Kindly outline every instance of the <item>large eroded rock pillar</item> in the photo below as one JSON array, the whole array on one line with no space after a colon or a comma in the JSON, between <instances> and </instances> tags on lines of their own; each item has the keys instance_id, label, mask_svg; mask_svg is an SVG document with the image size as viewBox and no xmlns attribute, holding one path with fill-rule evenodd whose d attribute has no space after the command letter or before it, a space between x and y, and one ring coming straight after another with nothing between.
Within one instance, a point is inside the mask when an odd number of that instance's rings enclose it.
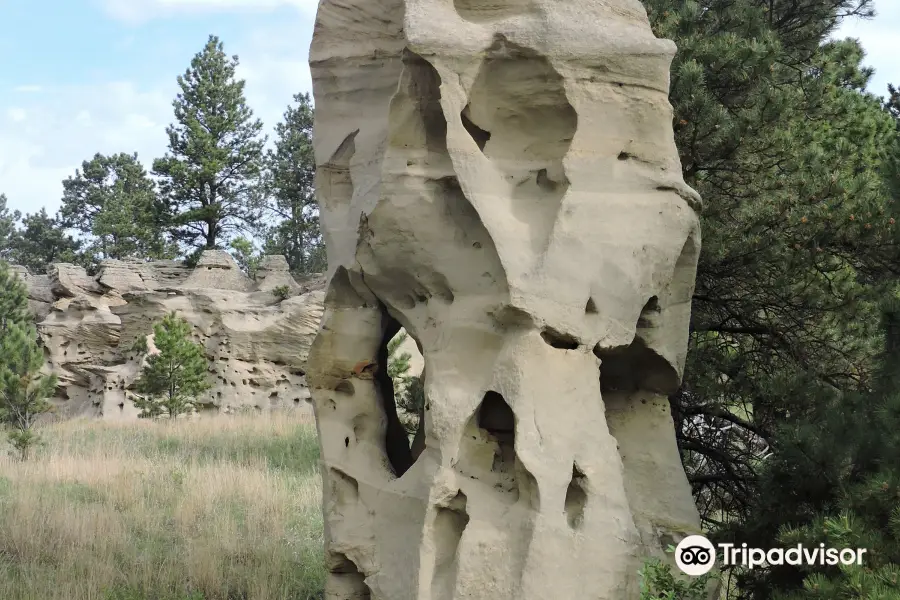
<instances>
[{"instance_id":1,"label":"large eroded rock pillar","mask_svg":"<svg viewBox=\"0 0 900 600\"><path fill-rule=\"evenodd\" d=\"M322 447L329 600L626 600L637 597L637 570L642 559L698 528L698 518L677 450L667 396L680 381L699 246L698 197L682 180L667 97L673 43L654 38L640 0L321 0L310 56L316 106L317 189L330 266L325 315L307 367ZM411 443L400 425L386 366L386 343L402 325L424 354L427 402L420 432Z\"/></svg>"}]
</instances>

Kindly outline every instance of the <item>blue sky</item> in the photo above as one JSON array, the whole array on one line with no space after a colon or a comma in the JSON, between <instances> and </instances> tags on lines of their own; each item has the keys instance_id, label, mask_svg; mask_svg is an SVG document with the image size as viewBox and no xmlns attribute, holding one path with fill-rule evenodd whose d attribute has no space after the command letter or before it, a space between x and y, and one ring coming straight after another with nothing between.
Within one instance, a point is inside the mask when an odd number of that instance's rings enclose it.
<instances>
[{"instance_id":1,"label":"blue sky","mask_svg":"<svg viewBox=\"0 0 900 600\"><path fill-rule=\"evenodd\" d=\"M241 56L240 77L247 80L246 93L250 104L269 129L278 121L294 93L310 90L309 70L306 63L316 4L315 0L0 0L0 193L6 193L11 207L29 213L45 207L52 213L58 208L63 180L95 153L137 152L146 165L166 151L165 126L172 121L172 101L178 91L175 77L183 72L211 33L221 37L227 53ZM879 16L872 22L847 22L839 33L860 38L869 55L867 62L878 69L871 90L882 94L888 81L900 81L900 65L893 71L894 32L900 31L900 1L875 0Z\"/></svg>"}]
</instances>

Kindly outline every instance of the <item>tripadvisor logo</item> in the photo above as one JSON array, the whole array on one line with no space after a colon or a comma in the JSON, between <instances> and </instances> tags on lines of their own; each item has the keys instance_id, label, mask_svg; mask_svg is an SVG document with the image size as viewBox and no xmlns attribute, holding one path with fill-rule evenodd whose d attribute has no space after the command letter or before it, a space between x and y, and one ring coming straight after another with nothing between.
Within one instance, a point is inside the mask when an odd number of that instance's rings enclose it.
<instances>
[{"instance_id":1,"label":"tripadvisor logo","mask_svg":"<svg viewBox=\"0 0 900 600\"><path fill-rule=\"evenodd\" d=\"M818 565L822 566L851 565L861 565L866 549L836 548L826 548L823 543L816 547L806 547L801 544L790 548L777 548L766 550L755 548L749 548L747 544L719 543L718 547L722 566L741 566L751 569L762 566L797 565ZM676 564L683 573L692 576L700 576L707 573L715 566L717 554L716 547L705 536L693 535L685 538L676 546L675 557Z\"/></svg>"}]
</instances>

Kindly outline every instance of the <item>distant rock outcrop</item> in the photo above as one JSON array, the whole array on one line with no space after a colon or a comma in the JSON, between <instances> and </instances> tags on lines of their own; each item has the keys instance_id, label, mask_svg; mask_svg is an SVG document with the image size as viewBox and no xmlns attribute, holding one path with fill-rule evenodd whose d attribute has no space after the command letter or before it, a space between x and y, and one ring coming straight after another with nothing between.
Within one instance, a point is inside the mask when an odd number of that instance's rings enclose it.
<instances>
[{"instance_id":1,"label":"distant rock outcrop","mask_svg":"<svg viewBox=\"0 0 900 600\"><path fill-rule=\"evenodd\" d=\"M264 411L276 408L310 410L304 370L309 347L315 336L323 310L324 282L316 276L302 285L293 279L282 256L265 257L256 281L249 279L225 251L206 251L194 269L173 261L102 261L97 276L89 276L83 268L69 264L52 264L46 275L32 275L21 267L15 267L29 289L29 303L36 317L49 368L60 381L54 401L58 417L136 418L138 412L132 401L132 390L139 373L154 322L174 309L194 326L194 338L207 349L211 388L201 400L205 409L220 413L244 409ZM285 285L291 293L283 301L271 291Z\"/></svg>"}]
</instances>

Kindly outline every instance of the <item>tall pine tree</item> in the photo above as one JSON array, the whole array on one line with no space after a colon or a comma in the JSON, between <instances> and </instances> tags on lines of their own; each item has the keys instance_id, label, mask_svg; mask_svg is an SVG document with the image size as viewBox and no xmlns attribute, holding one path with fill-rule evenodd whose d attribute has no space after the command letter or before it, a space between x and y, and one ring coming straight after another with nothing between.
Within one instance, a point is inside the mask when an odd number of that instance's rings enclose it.
<instances>
[{"instance_id":1,"label":"tall pine tree","mask_svg":"<svg viewBox=\"0 0 900 600\"><path fill-rule=\"evenodd\" d=\"M173 103L176 122L168 127L169 153L153 162L153 172L160 177L160 192L167 206L171 231L179 242L196 249L222 248L235 233L254 231L259 226L265 204L260 182L264 166L262 122L254 118L244 96L245 81L236 79L238 56L228 57L217 37L211 35L203 50L192 59L190 68L177 79L181 92Z\"/></svg>"},{"instance_id":2,"label":"tall pine tree","mask_svg":"<svg viewBox=\"0 0 900 600\"><path fill-rule=\"evenodd\" d=\"M295 106L289 106L284 114L284 121L276 125L275 149L268 151L269 178L268 185L272 198L271 209L280 222L267 233L266 253L284 255L292 271L299 274L307 274L325 271L325 251L319 225L319 213L314 191L315 161L312 140L314 114L309 94L298 94L294 96Z\"/></svg>"}]
</instances>

